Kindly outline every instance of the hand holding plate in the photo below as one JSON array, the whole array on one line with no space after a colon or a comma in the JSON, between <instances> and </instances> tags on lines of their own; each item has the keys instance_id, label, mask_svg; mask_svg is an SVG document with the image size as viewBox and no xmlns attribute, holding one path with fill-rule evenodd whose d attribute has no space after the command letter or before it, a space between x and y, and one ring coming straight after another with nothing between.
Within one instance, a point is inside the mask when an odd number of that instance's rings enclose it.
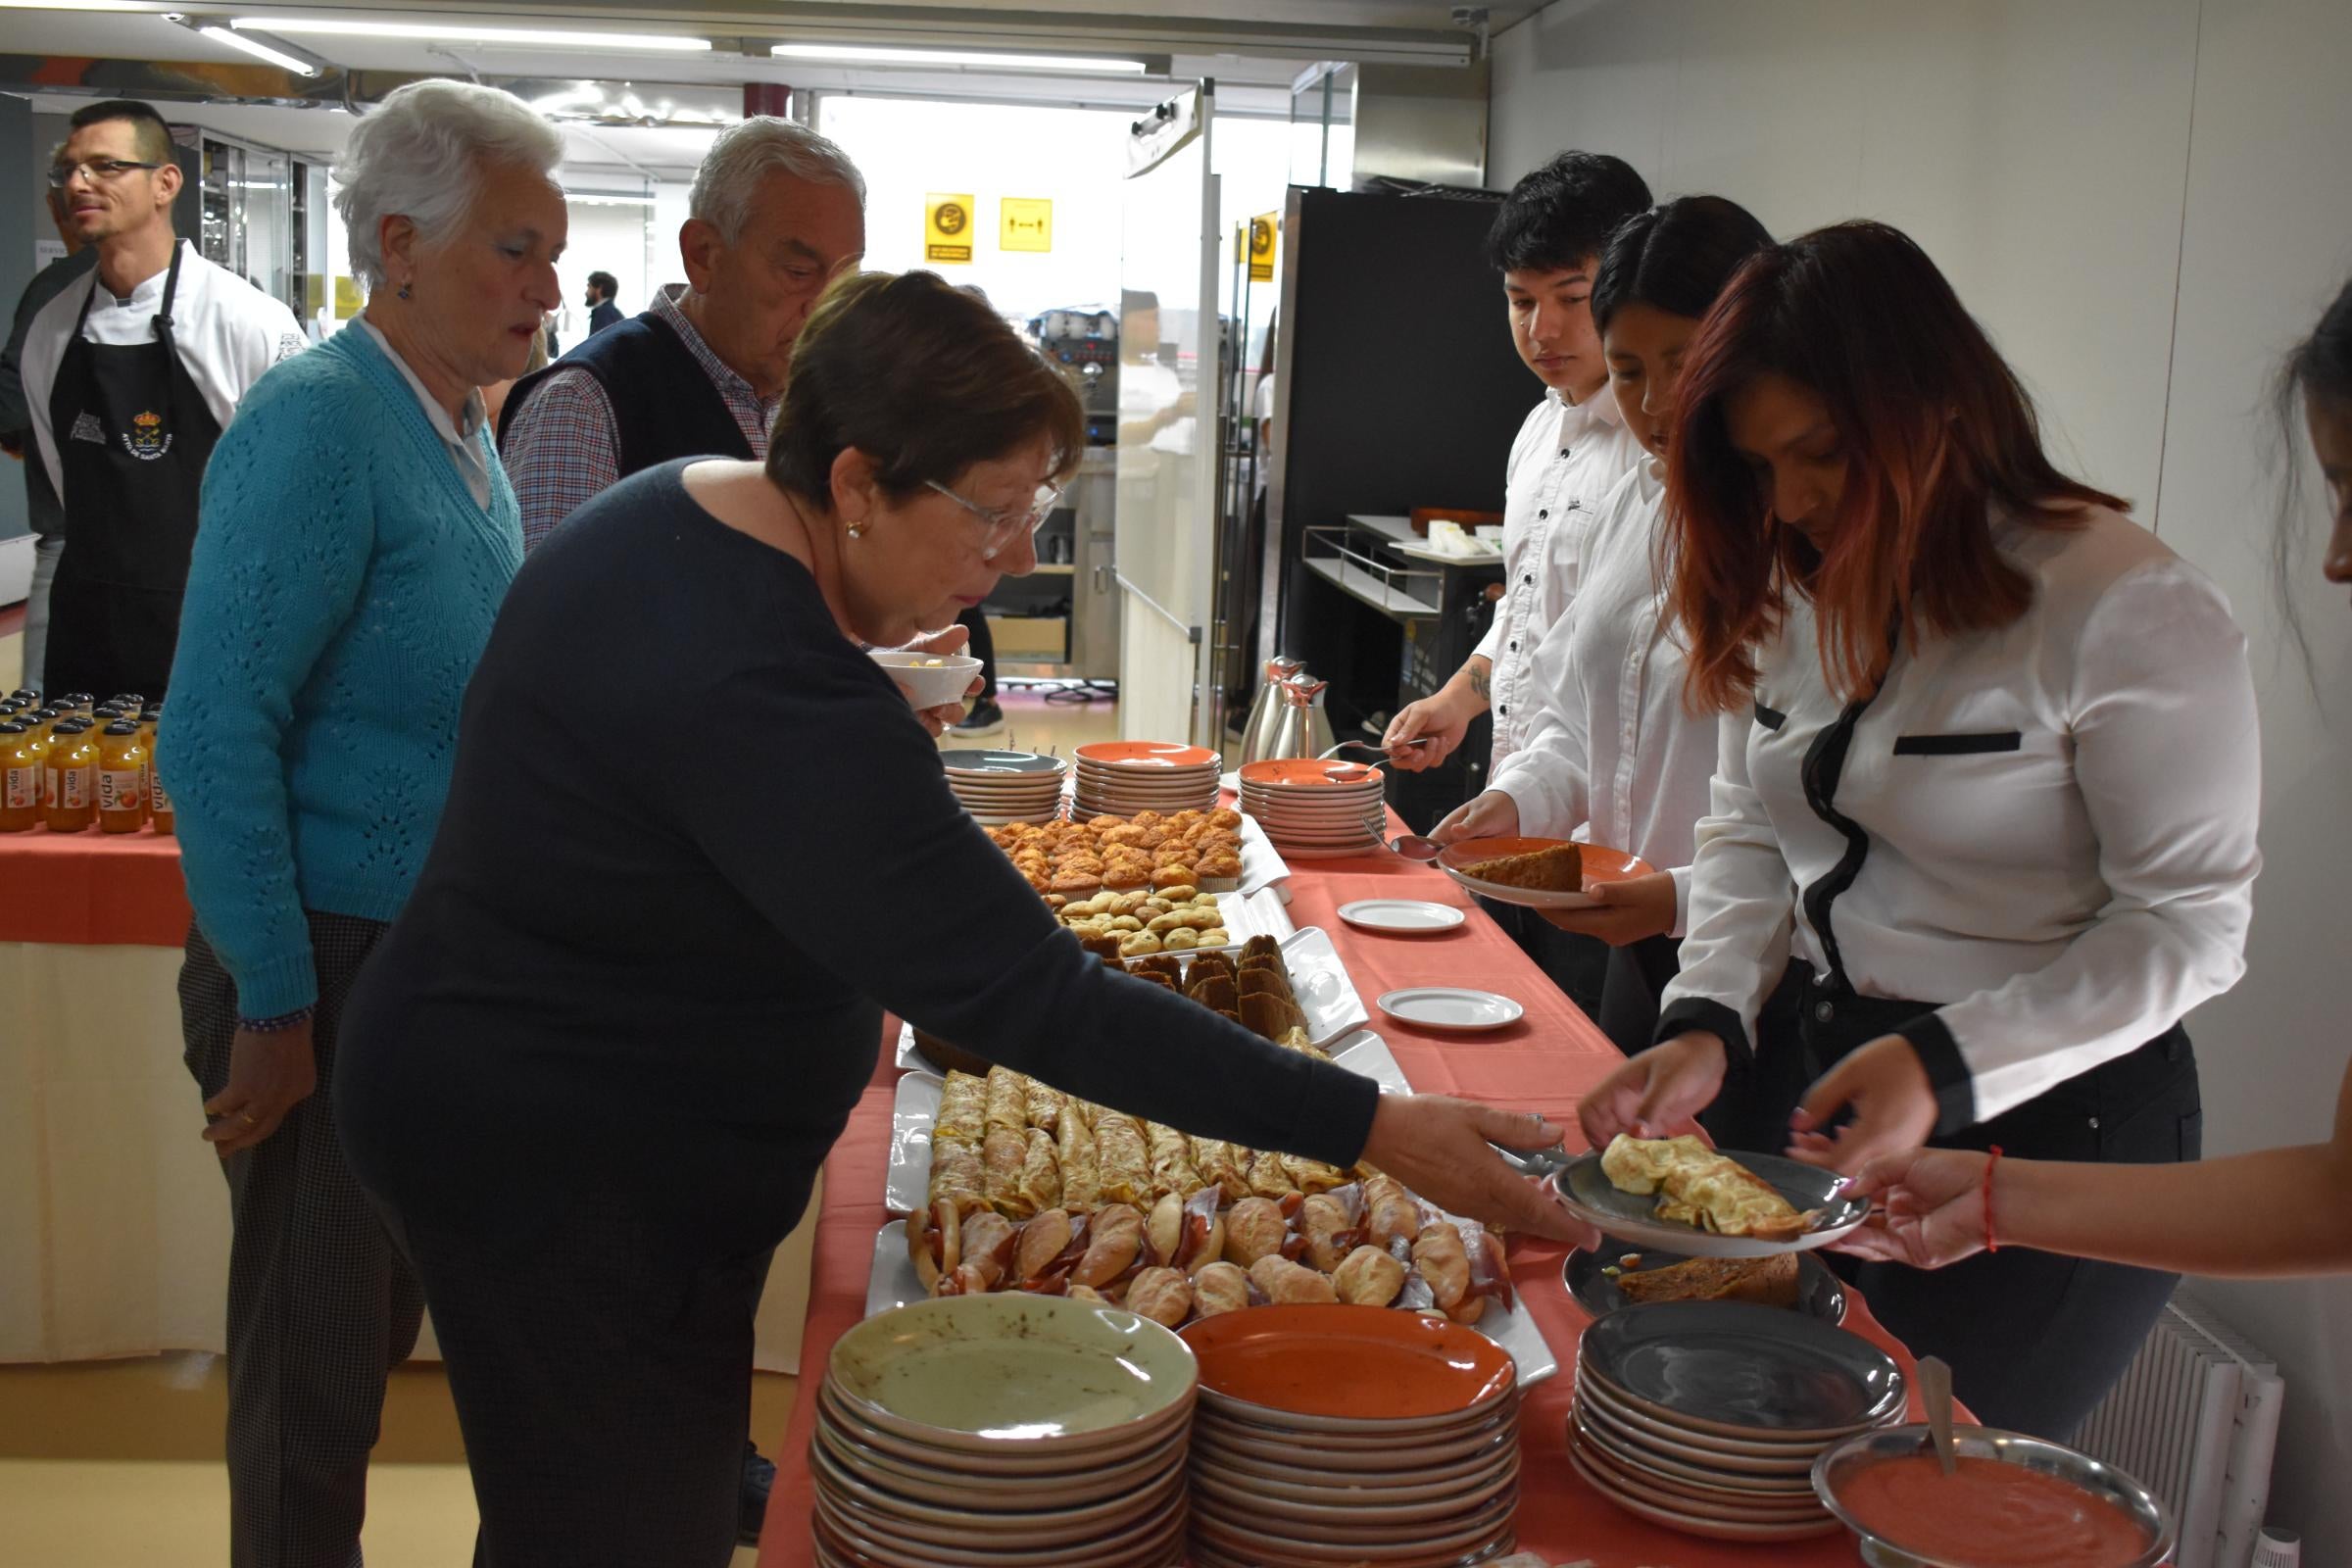
<instances>
[{"instance_id":1,"label":"hand holding plate","mask_svg":"<svg viewBox=\"0 0 2352 1568\"><path fill-rule=\"evenodd\" d=\"M1894 1261L1925 1269L1940 1268L1981 1251L1985 1242L1984 1170L1988 1156L1976 1151L1919 1150L1870 1160L1847 1186L1850 1197L1883 1199L1868 1223L1833 1245L1838 1250L1876 1260Z\"/></svg>"}]
</instances>

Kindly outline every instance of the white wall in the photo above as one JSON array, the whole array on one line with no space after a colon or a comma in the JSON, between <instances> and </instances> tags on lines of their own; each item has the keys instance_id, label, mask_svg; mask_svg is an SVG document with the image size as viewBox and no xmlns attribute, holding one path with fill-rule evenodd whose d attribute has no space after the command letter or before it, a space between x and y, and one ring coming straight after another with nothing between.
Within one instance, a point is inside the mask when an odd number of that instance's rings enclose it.
<instances>
[{"instance_id":1,"label":"white wall","mask_svg":"<svg viewBox=\"0 0 2352 1568\"><path fill-rule=\"evenodd\" d=\"M2282 618L2264 572L2276 494L2257 410L2268 373L2352 268L2352 207L2344 183L2352 127L2341 64L2352 57L2352 9L2335 0L1950 0L1936 8L1855 0L1561 0L1495 40L1491 179L1503 185L1564 146L1618 152L1663 194L1713 192L1739 199L1783 235L1853 215L1894 221L1925 243L2034 390L2058 450L2091 480L2137 499L2142 518L2224 584L2254 643L2265 718L2266 854L2245 984L2190 1019L2203 1070L2209 1154L2323 1137L2352 1044L2331 980L2352 958L2341 892L2352 874L2344 823L2352 798L2352 625L2339 591L2322 591L2316 543L2303 554L2299 594L2328 699L2316 704L2299 664L2281 656ZM2307 1532L2309 1564L2352 1560L2352 1284L2193 1285L2281 1359L2291 1385L2271 1515Z\"/></svg>"}]
</instances>

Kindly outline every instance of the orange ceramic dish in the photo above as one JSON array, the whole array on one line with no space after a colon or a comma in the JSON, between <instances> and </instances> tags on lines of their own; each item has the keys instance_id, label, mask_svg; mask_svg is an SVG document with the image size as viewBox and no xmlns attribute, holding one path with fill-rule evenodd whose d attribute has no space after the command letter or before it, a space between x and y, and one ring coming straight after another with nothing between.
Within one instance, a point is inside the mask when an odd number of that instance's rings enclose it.
<instances>
[{"instance_id":1,"label":"orange ceramic dish","mask_svg":"<svg viewBox=\"0 0 2352 1568\"><path fill-rule=\"evenodd\" d=\"M1119 741L1091 743L1077 748L1074 755L1089 761L1128 768L1188 768L1213 766L1220 761L1219 754L1197 746L1165 741Z\"/></svg>"},{"instance_id":2,"label":"orange ceramic dish","mask_svg":"<svg viewBox=\"0 0 2352 1568\"><path fill-rule=\"evenodd\" d=\"M1377 767L1334 760L1304 759L1271 759L1246 764L1239 772L1239 777L1246 786L1319 789L1337 786L1359 787L1376 784L1385 777Z\"/></svg>"},{"instance_id":3,"label":"orange ceramic dish","mask_svg":"<svg viewBox=\"0 0 2352 1568\"><path fill-rule=\"evenodd\" d=\"M1199 1358L1200 1386L1231 1398L1281 1412L1354 1420L1418 1420L1466 1412L1509 1394L1516 1386L1516 1366L1507 1350L1475 1330L1411 1312L1346 1304L1300 1304L1260 1307L1200 1319L1181 1333Z\"/></svg>"}]
</instances>

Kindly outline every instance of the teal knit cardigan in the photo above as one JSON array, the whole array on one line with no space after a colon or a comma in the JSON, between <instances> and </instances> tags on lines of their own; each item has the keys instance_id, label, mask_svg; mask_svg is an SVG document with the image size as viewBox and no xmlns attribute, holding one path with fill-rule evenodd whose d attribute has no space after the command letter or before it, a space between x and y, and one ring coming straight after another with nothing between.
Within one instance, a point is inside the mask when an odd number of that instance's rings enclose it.
<instances>
[{"instance_id":1,"label":"teal knit cardigan","mask_svg":"<svg viewBox=\"0 0 2352 1568\"><path fill-rule=\"evenodd\" d=\"M486 430L476 432L493 482L489 509L477 505L401 370L366 332L349 329L270 370L253 388L218 443L201 485L200 515L171 685L157 744L158 769L173 801L187 885L198 924L236 985L239 1014L269 1018L312 1004L318 996L305 909L390 921L407 898L432 841L451 774L462 698L522 554L517 504Z\"/></svg>"}]
</instances>

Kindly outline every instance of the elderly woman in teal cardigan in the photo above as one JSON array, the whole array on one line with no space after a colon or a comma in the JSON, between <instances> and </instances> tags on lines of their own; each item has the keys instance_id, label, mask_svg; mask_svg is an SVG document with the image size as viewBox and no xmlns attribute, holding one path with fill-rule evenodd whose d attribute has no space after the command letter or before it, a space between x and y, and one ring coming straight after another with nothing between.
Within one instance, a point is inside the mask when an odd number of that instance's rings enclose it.
<instances>
[{"instance_id":1,"label":"elderly woman in teal cardigan","mask_svg":"<svg viewBox=\"0 0 2352 1568\"><path fill-rule=\"evenodd\" d=\"M158 764L174 804L194 919L179 984L186 1056L232 1197L228 1348L232 1562L340 1568L355 1561L386 1372L412 1349L422 1314L418 1286L348 1171L328 1103L340 1005L362 964L406 899L434 834L450 774L462 698L521 555L518 510L484 419L479 387L514 377L527 362L542 317L562 302L555 263L566 236L558 131L515 98L488 87L430 80L401 88L356 125L337 174L354 268L370 291L362 318L261 379L219 443L207 474Z\"/></svg>"}]
</instances>

